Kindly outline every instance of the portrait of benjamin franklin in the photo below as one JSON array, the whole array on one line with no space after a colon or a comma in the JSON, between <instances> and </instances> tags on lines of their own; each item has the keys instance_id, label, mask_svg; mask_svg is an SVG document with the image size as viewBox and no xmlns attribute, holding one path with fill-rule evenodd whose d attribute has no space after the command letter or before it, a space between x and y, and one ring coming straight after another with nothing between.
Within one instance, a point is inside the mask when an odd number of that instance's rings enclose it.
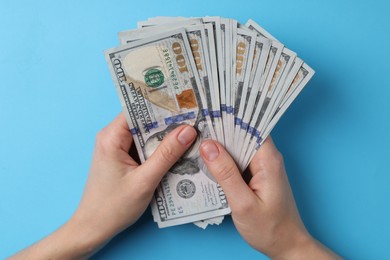
<instances>
[{"instance_id":1,"label":"portrait of benjamin franklin","mask_svg":"<svg viewBox=\"0 0 390 260\"><path fill-rule=\"evenodd\" d=\"M196 123L195 127L197 130L198 134L196 139L190 148L186 152L169 171L174 174L178 174L182 175L187 174L191 175L199 173L202 170L210 179L214 180L209 174L203 161L200 156L199 151L199 147L204 138L209 138L209 132L207 128L207 124L201 120ZM171 131L182 124L173 123L165 128L164 130L156 133L152 135L146 140L144 148L144 153L146 158L152 155L152 154L166 135Z\"/></svg>"}]
</instances>

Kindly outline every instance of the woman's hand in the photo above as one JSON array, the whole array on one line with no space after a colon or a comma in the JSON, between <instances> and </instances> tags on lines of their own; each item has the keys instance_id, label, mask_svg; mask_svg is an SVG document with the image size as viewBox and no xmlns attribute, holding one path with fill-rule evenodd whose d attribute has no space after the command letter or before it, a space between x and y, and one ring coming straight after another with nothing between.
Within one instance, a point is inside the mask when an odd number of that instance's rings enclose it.
<instances>
[{"instance_id":1,"label":"woman's hand","mask_svg":"<svg viewBox=\"0 0 390 260\"><path fill-rule=\"evenodd\" d=\"M36 244L12 257L16 259L74 259L87 258L111 239L115 235L131 225L142 215L149 204L154 192L162 178L174 164L191 145L197 134L195 129L190 126L180 126L171 131L160 144L150 157L141 166L128 154L133 143L132 136L129 130L124 114L122 112L115 120L97 135L96 144L89 175L82 199L76 212L68 222L55 232Z\"/></svg>"},{"instance_id":2,"label":"woman's hand","mask_svg":"<svg viewBox=\"0 0 390 260\"><path fill-rule=\"evenodd\" d=\"M244 239L254 248L275 259L334 259L339 257L311 237L304 226L299 215L288 180L281 155L274 145L270 136L262 145L252 160L249 167L250 180L248 185L243 179L234 161L222 146L216 142L210 140L203 143L200 148L201 155L207 166L223 189L225 193L232 211L232 218L237 229Z\"/></svg>"}]
</instances>

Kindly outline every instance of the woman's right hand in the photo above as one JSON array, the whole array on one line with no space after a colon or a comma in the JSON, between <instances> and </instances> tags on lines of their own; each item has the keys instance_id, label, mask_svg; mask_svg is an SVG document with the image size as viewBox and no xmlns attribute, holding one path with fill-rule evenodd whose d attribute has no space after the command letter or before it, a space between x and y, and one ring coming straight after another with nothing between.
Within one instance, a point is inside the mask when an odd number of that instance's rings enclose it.
<instances>
[{"instance_id":1,"label":"woman's right hand","mask_svg":"<svg viewBox=\"0 0 390 260\"><path fill-rule=\"evenodd\" d=\"M251 177L248 185L243 179L233 159L221 145L214 141L210 140L203 142L200 147L201 155L209 170L224 190L232 211L232 217L235 225L240 234L252 247L274 259L338 259L341 258L310 236L302 222L293 197L284 166L282 157L269 136L265 141L255 155L250 164L249 169Z\"/></svg>"}]
</instances>

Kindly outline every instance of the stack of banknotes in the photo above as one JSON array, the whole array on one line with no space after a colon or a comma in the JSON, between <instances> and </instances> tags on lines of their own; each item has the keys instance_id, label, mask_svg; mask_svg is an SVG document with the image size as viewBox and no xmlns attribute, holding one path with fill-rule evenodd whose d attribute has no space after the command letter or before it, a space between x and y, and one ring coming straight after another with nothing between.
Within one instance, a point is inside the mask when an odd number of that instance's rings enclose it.
<instances>
[{"instance_id":1,"label":"stack of banknotes","mask_svg":"<svg viewBox=\"0 0 390 260\"><path fill-rule=\"evenodd\" d=\"M105 51L105 56L142 163L152 154L167 133L179 125L186 124L194 126L198 132L197 140L190 149L169 171L158 186L151 204L153 216L159 227L166 227L192 222L203 229L209 224L219 224L230 211L224 192L209 172L199 154L199 144L206 139L214 139L221 143L232 155L241 171L246 168L257 150L281 117L315 72L306 63L253 20L249 20L245 25L231 19L216 17L190 18L179 17L156 17L138 23L138 29L119 32L120 46Z\"/></svg>"}]
</instances>

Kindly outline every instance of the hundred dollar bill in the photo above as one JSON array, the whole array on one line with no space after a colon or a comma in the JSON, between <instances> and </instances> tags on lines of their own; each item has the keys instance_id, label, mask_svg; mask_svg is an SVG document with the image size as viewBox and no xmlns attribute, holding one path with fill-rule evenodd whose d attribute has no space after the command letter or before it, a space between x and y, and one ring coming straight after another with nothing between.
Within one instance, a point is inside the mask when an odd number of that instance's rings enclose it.
<instances>
[{"instance_id":1,"label":"hundred dollar bill","mask_svg":"<svg viewBox=\"0 0 390 260\"><path fill-rule=\"evenodd\" d=\"M220 29L218 30L219 34L216 34L217 44L219 43L221 47L221 51L217 52L218 64L219 77L220 87L220 92L221 108L222 120L224 127L224 139L225 137L224 144L226 148L228 145L230 134L227 127L228 118L227 117L227 103L226 94L228 86L226 80L226 52L228 52L228 47L226 43L226 38L228 37L227 33L227 27L228 25L226 19L224 20L221 18L215 20L220 24Z\"/></svg>"},{"instance_id":2,"label":"hundred dollar bill","mask_svg":"<svg viewBox=\"0 0 390 260\"><path fill-rule=\"evenodd\" d=\"M246 135L244 143L247 148L246 152L243 152L242 155L248 154L248 149L253 146L252 141L261 142L261 131L265 128L268 116L275 101L279 95L280 90L283 86L283 83L296 57L297 54L286 48L283 48L280 59L278 61L278 65L271 79L268 74L268 77L264 87L268 88L267 92L263 92L259 99L259 104L261 104L261 108L259 107L257 108L251 121L249 129L253 130L251 136ZM246 24L247 28L256 32L260 35L264 36L271 40L275 43L277 42L276 38L274 37L255 22L253 20L249 20ZM243 158L241 155L240 163L243 163Z\"/></svg>"},{"instance_id":3,"label":"hundred dollar bill","mask_svg":"<svg viewBox=\"0 0 390 260\"><path fill-rule=\"evenodd\" d=\"M255 124L260 133L264 125L269 112L278 96L282 90L283 84L291 68L295 61L296 55L297 54L286 48L283 49L283 50L276 69L273 76L269 86L267 88L263 95L264 99L260 99L260 103L263 104L259 115ZM293 77L297 71L293 71Z\"/></svg>"},{"instance_id":4,"label":"hundred dollar bill","mask_svg":"<svg viewBox=\"0 0 390 260\"><path fill-rule=\"evenodd\" d=\"M146 21L140 21L137 26L141 26L143 30L147 28L154 34L156 31L169 30L176 28L185 28L188 35L196 62L202 62L201 57L204 57L203 62L206 66L197 66L199 73L201 74L207 71L206 77L201 75L202 87L206 95L207 105L215 132L216 138L220 143L223 143L223 128L220 108L219 87L219 83L217 66L216 47L214 35L215 35L215 24L207 20L204 21L204 26L202 18L192 18L188 19L171 17L161 17L159 18L151 18ZM140 34L139 29L137 30L132 30L119 33L119 39L125 39L131 37L135 34ZM201 45L193 44L196 42L201 42ZM191 26L192 25L197 25L197 27ZM195 36L199 39L194 39Z\"/></svg>"},{"instance_id":5,"label":"hundred dollar bill","mask_svg":"<svg viewBox=\"0 0 390 260\"><path fill-rule=\"evenodd\" d=\"M268 39L279 42L281 42L277 40L277 39L252 19L249 19L245 25L247 27L252 30L256 30L261 36L263 36Z\"/></svg>"},{"instance_id":6,"label":"hundred dollar bill","mask_svg":"<svg viewBox=\"0 0 390 260\"><path fill-rule=\"evenodd\" d=\"M208 36L209 44L209 54L210 60L213 70L213 76L215 84L214 87L214 98L217 103L218 109L213 109L212 115L214 118L214 122L217 127L219 127L219 134L217 138L220 143L225 144L224 133L222 117L220 92L219 87L220 78L218 78L218 74L220 66L218 66L218 53L222 54L222 47L221 30L220 17L207 17L202 19L206 27L206 31ZM194 222L194 224L200 227L204 228L210 224L221 223L224 217L220 216L218 217L211 218L198 222Z\"/></svg>"},{"instance_id":7,"label":"hundred dollar bill","mask_svg":"<svg viewBox=\"0 0 390 260\"><path fill-rule=\"evenodd\" d=\"M212 80L211 89L214 93L212 98L213 104L212 110L210 115L213 119L215 126L216 131L217 139L221 144L224 144L224 136L222 120L221 116L219 84L218 71L216 47L215 34L216 29L212 22L210 23L205 23L205 31L208 43L208 52L210 61L211 71Z\"/></svg>"},{"instance_id":8,"label":"hundred dollar bill","mask_svg":"<svg viewBox=\"0 0 390 260\"><path fill-rule=\"evenodd\" d=\"M212 104L208 103L208 107L210 111L210 115L212 119L213 126L215 130L217 140L224 145L224 134L220 106L219 83L218 72L217 53L217 49L221 49L220 42L221 44L221 39L216 39L215 35L221 35L219 19L218 17L207 17L202 19L205 25L204 29L206 33L206 36L208 43L209 56L211 65L213 83L209 84L211 97ZM182 18L166 17L161 18L149 19L141 24L144 26L161 25L168 26L172 25L171 22L174 22L174 24L182 24L185 20L187 23L192 22L198 22L198 19L190 19L186 20ZM203 221L194 223L196 225L201 227L205 227L209 224L214 224L217 220L211 218ZM223 216L217 219L223 219Z\"/></svg>"},{"instance_id":9,"label":"hundred dollar bill","mask_svg":"<svg viewBox=\"0 0 390 260\"><path fill-rule=\"evenodd\" d=\"M272 118L276 116L282 108L286 108L286 103L291 103L297 96L302 90L315 73L315 71L305 63L303 63L300 68L298 72L295 76L283 97L281 102L278 106Z\"/></svg>"},{"instance_id":10,"label":"hundred dollar bill","mask_svg":"<svg viewBox=\"0 0 390 260\"><path fill-rule=\"evenodd\" d=\"M298 71L303 63L302 59L296 58L293 62L293 64L288 72L288 75L285 77L281 76L280 82L276 88L276 93L271 97L269 101L264 102L262 106L267 105L266 110L261 117L261 122L257 124L256 130L260 133L259 137L255 139L252 137L247 148L245 156L242 163L244 165L246 165L246 162L254 150L255 152L262 142L262 139L267 137L264 134L265 129L268 125L270 120L271 115L273 115L287 90L293 81L294 77L297 75ZM283 71L279 71L279 73L283 73ZM280 66L283 67L283 65ZM261 108L264 109L264 107Z\"/></svg>"},{"instance_id":11,"label":"hundred dollar bill","mask_svg":"<svg viewBox=\"0 0 390 260\"><path fill-rule=\"evenodd\" d=\"M243 154L250 152L251 147L253 147L253 143L260 143L262 134L261 130L263 127L267 117L268 108L271 107L279 92L283 85L284 80L286 77L295 59L296 54L290 50L284 48L280 57L276 68L272 76L271 80L266 82L265 88L259 100L259 104L262 104L255 109L254 115L251 121L250 126L254 129L256 134L249 137L249 143L246 152L243 150Z\"/></svg>"},{"instance_id":12,"label":"hundred dollar bill","mask_svg":"<svg viewBox=\"0 0 390 260\"><path fill-rule=\"evenodd\" d=\"M260 132L264 133L263 132L269 123L276 111L279 105L282 101L286 95L290 87L291 89L291 85L294 80L298 75L299 71L303 64L303 60L297 57L296 57L290 69L289 70L287 75L283 82L278 84L282 87L277 90L278 92L276 96L269 105L266 112L265 111L265 116L263 125L260 130Z\"/></svg>"},{"instance_id":13,"label":"hundred dollar bill","mask_svg":"<svg viewBox=\"0 0 390 260\"><path fill-rule=\"evenodd\" d=\"M220 63L223 59L223 47L221 26L220 17L203 17L202 20L207 25L211 25L213 29L209 34L209 51L211 63L213 70L213 75L215 87L214 88L216 98L219 104L219 109L212 115L218 118L220 125L220 134L222 135L217 137L219 142L223 145L225 145L225 132L223 126L223 122L222 113L224 109L226 113L226 103L224 93L224 88L225 82L222 76L224 72L224 66Z\"/></svg>"},{"instance_id":14,"label":"hundred dollar bill","mask_svg":"<svg viewBox=\"0 0 390 260\"><path fill-rule=\"evenodd\" d=\"M262 139L260 143L255 147L257 149L252 149L250 153L246 154L244 163L244 167L247 167L252 159L256 151L261 145L283 115L292 103L307 84L316 72L312 68L305 63L303 63L298 72L295 76L293 80L290 84L286 93L267 126L263 132Z\"/></svg>"},{"instance_id":15,"label":"hundred dollar bill","mask_svg":"<svg viewBox=\"0 0 390 260\"><path fill-rule=\"evenodd\" d=\"M219 109L213 111L212 115L214 119L216 126L219 126L219 130L217 138L221 144L225 145L225 133L224 126L222 118L222 108L221 104L227 103L221 101L221 92L220 88L222 85L225 86L225 79L221 79L221 74L219 74L223 67L217 62L221 60L221 56L223 53L224 46L222 41L222 37L221 19L218 17L203 17L202 19L205 25L206 25L205 30L206 30L209 42L209 53L211 64L213 71L214 85L215 99L218 104ZM198 227L205 228L210 224L219 224L223 221L224 217L222 216L206 219L202 221L194 222Z\"/></svg>"},{"instance_id":16,"label":"hundred dollar bill","mask_svg":"<svg viewBox=\"0 0 390 260\"><path fill-rule=\"evenodd\" d=\"M216 59L216 66L218 70L218 80L219 84L218 91L220 103L220 113L218 114L221 125L221 130L222 136L218 140L226 147L228 147L227 142L227 135L229 132L226 126L227 122L227 112L226 87L228 86L226 82L226 68L226 59L226 52L230 50L228 48L226 45L228 40L227 33L227 20L220 17L214 16L216 17L203 17L203 22L206 24L211 24L213 27L215 43ZM194 224L201 227L210 224L212 224L216 221L214 217Z\"/></svg>"},{"instance_id":17,"label":"hundred dollar bill","mask_svg":"<svg viewBox=\"0 0 390 260\"><path fill-rule=\"evenodd\" d=\"M209 225L219 225L223 222L224 218L224 216L218 216L220 217L209 218L211 219L206 219L201 221L197 221L192 224L194 224L199 227L203 229L204 229Z\"/></svg>"},{"instance_id":18,"label":"hundred dollar bill","mask_svg":"<svg viewBox=\"0 0 390 260\"><path fill-rule=\"evenodd\" d=\"M199 25L195 26L187 27L188 35L190 40L191 48L195 61L197 69L199 73L204 91L206 95L207 106L212 123L213 127L219 135L221 133L221 124L222 126L221 117L215 116L215 110L218 114L219 108L219 103L217 103L218 100L215 95L213 78L211 62L209 52L208 41L204 25ZM218 136L214 139L217 140Z\"/></svg>"},{"instance_id":19,"label":"hundred dollar bill","mask_svg":"<svg viewBox=\"0 0 390 260\"><path fill-rule=\"evenodd\" d=\"M151 23L149 27L135 30L125 31L118 34L121 43L124 44L153 35L159 32L168 31L173 29L184 28L186 31L187 36L190 43L192 53L197 70L201 85L201 95L205 100L204 105L205 105L204 109L205 115L210 120L213 127L211 131L212 138L216 140L217 136L215 129L220 130L218 123L221 122L214 122L214 117L211 116L212 111L220 105L215 102L214 91L210 88L214 87L212 75L208 49L205 30L203 24L193 25L191 21L188 25L180 23L173 23L156 26Z\"/></svg>"},{"instance_id":20,"label":"hundred dollar bill","mask_svg":"<svg viewBox=\"0 0 390 260\"><path fill-rule=\"evenodd\" d=\"M170 17L162 17L160 18L150 18L146 21L139 21L137 24L138 28L142 28L159 25L167 25L182 24L183 26L188 25L202 24L203 22L201 18L190 18Z\"/></svg>"},{"instance_id":21,"label":"hundred dollar bill","mask_svg":"<svg viewBox=\"0 0 390 260\"><path fill-rule=\"evenodd\" d=\"M259 36L256 38L254 55L253 62L251 70L249 82L248 86L244 100L241 101L237 120L240 120L240 126L236 126L235 131L235 140L242 140L241 135L244 139L249 126L249 121L253 112L253 110L256 105L256 99L258 95L261 84L265 79L264 74L267 60L271 45L271 41L263 37ZM235 150L239 151L246 150L246 147L242 147L242 142L235 142L236 144ZM243 171L244 170L243 165L239 165L240 169ZM240 161L237 161L238 165Z\"/></svg>"},{"instance_id":22,"label":"hundred dollar bill","mask_svg":"<svg viewBox=\"0 0 390 260\"><path fill-rule=\"evenodd\" d=\"M184 28L189 26L202 24L201 19L188 19L180 22L181 23L175 22L169 22L158 24L153 22L148 21L144 21L138 22L139 28L130 30L122 31L118 33L118 37L121 44L126 44L132 41L144 38L160 32L168 31L176 29ZM154 26L159 25L158 29Z\"/></svg>"},{"instance_id":23,"label":"hundred dollar bill","mask_svg":"<svg viewBox=\"0 0 390 260\"><path fill-rule=\"evenodd\" d=\"M105 51L105 55L132 134L142 163L152 154L165 135L181 124L190 124L197 128L199 135L193 146L169 171L162 180L156 191L151 204L154 219L160 227L165 227L192 222L228 214L230 210L221 187L214 181L200 157L198 148L201 141L211 137L210 131L211 125L205 117L203 110L203 101L200 95L200 82L188 39L184 29L176 29Z\"/></svg>"},{"instance_id":24,"label":"hundred dollar bill","mask_svg":"<svg viewBox=\"0 0 390 260\"><path fill-rule=\"evenodd\" d=\"M234 154L233 144L234 142L233 138L234 136L234 122L233 99L235 78L236 64L236 56L237 34L237 21L231 19L223 18L220 23L225 23L226 29L225 42L226 46L225 57L225 78L226 84L225 88L226 104L226 121L224 124L227 130L227 139L225 139L226 149L231 153L229 154Z\"/></svg>"},{"instance_id":25,"label":"hundred dollar bill","mask_svg":"<svg viewBox=\"0 0 390 260\"><path fill-rule=\"evenodd\" d=\"M264 95L265 86L269 86L275 71L284 46L284 45L276 41L272 41L265 68L263 74L259 83L260 84L254 103L256 106L254 111L246 111L243 120L245 122L249 122L246 132L240 131L240 140L244 140L240 142L241 146L239 147L240 151L245 150L244 152L241 152L240 157L238 161L242 162L250 142L253 136L259 137L259 132L257 132L254 124L259 116L262 105L260 101Z\"/></svg>"},{"instance_id":26,"label":"hundred dollar bill","mask_svg":"<svg viewBox=\"0 0 390 260\"><path fill-rule=\"evenodd\" d=\"M254 55L256 40L256 33L239 28L237 31L237 37L236 35L237 43L235 44L236 48L236 53L235 60L236 58L235 75L235 80L232 91L234 103L233 108L235 128L233 129L234 140L238 140L239 136L239 132L241 125L244 107L246 100L246 95L247 95L251 72ZM233 142L233 157L238 158L239 151L236 150L237 146L237 142Z\"/></svg>"}]
</instances>

